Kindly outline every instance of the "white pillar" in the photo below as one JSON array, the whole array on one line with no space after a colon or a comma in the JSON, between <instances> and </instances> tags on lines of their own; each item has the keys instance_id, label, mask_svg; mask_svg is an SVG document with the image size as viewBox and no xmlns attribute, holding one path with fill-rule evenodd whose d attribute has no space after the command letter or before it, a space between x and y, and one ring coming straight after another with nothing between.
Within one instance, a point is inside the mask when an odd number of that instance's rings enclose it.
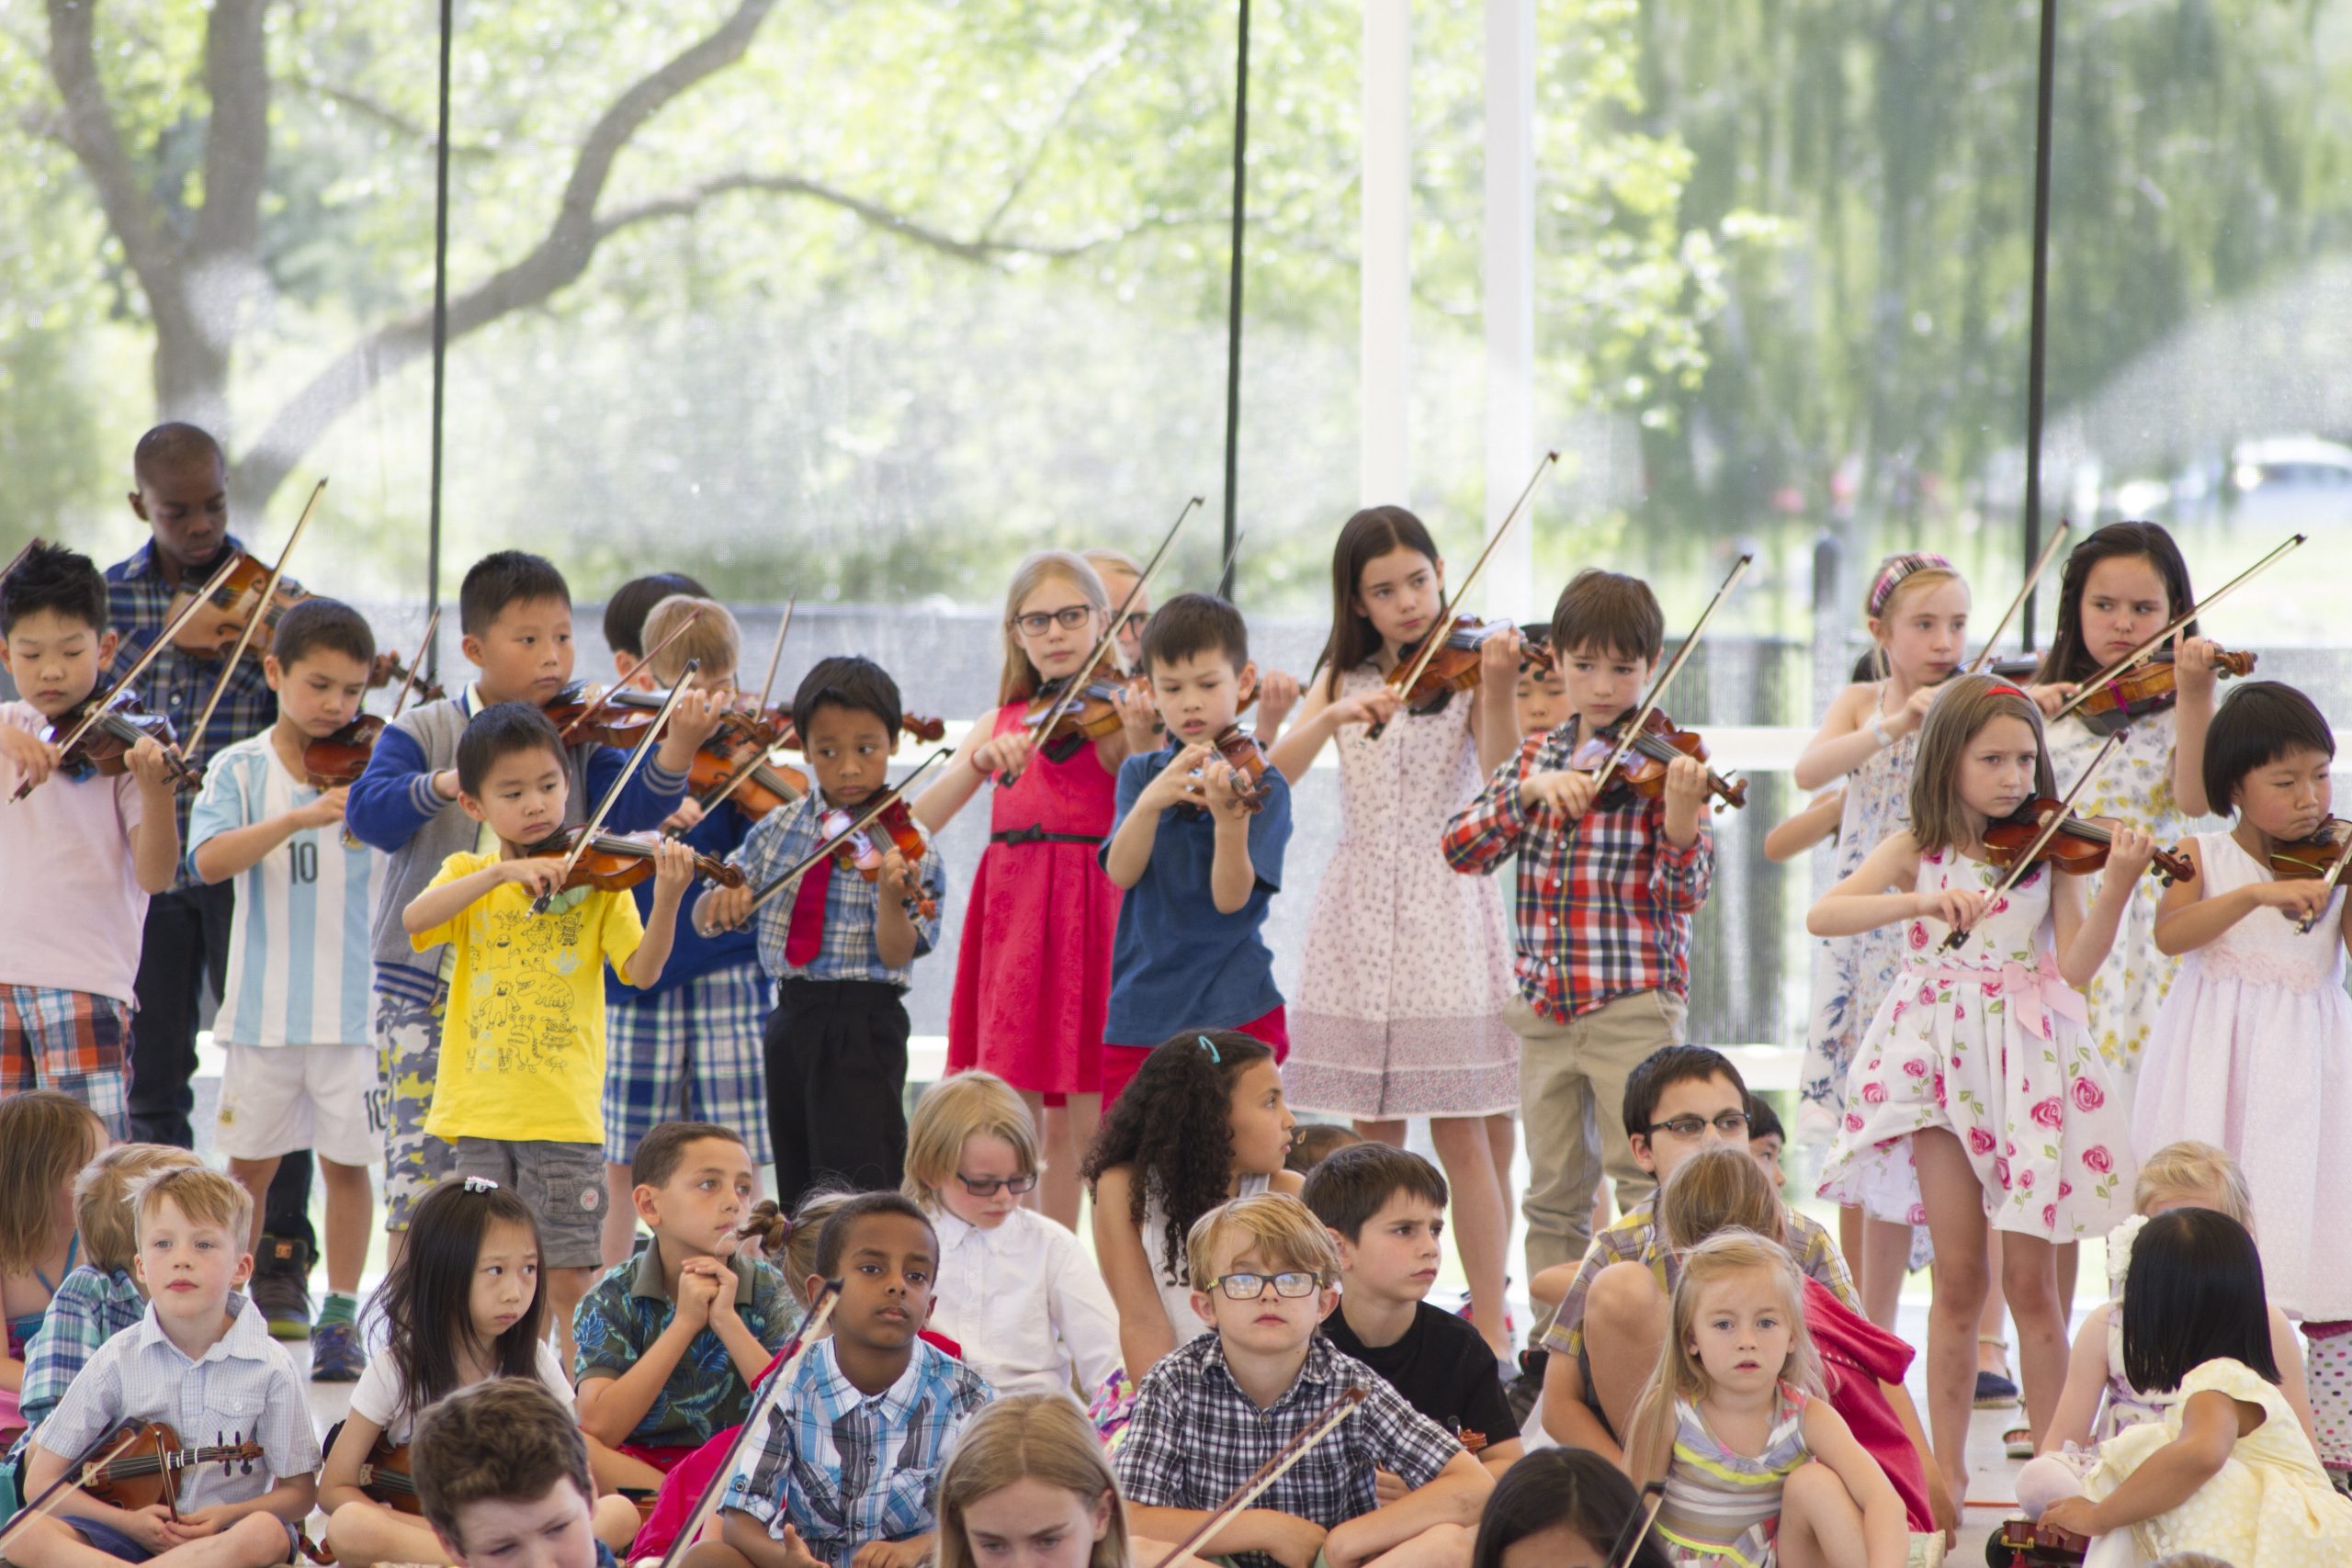
<instances>
[{"instance_id":1,"label":"white pillar","mask_svg":"<svg viewBox=\"0 0 2352 1568\"><path fill-rule=\"evenodd\" d=\"M1486 397L1485 522L1488 536L1499 525L1533 469L1542 448L1533 428L1532 379L1534 351L1534 0L1486 0L1485 94L1484 288ZM1554 589L1532 582L1532 519L1522 520L1498 547L1473 593L1485 614L1522 620L1549 612ZM1555 474L1544 488L1558 485L1564 477Z\"/></svg>"},{"instance_id":2,"label":"white pillar","mask_svg":"<svg viewBox=\"0 0 2352 1568\"><path fill-rule=\"evenodd\" d=\"M1408 410L1410 163L1409 72L1410 68L1409 0L1365 0L1363 22L1361 172L1360 367L1360 485L1362 504L1411 504Z\"/></svg>"}]
</instances>

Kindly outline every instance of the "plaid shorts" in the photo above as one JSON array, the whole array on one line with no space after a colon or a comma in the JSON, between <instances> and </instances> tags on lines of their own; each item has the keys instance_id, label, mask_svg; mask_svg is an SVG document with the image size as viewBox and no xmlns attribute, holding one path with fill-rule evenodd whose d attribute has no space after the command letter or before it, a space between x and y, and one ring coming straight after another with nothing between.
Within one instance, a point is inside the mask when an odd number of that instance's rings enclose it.
<instances>
[{"instance_id":1,"label":"plaid shorts","mask_svg":"<svg viewBox=\"0 0 2352 1568\"><path fill-rule=\"evenodd\" d=\"M116 998L60 987L0 984L0 1098L11 1097L38 1088L63 1091L91 1107L117 1142L128 1138L129 1048L131 1008Z\"/></svg>"},{"instance_id":2,"label":"plaid shorts","mask_svg":"<svg viewBox=\"0 0 2352 1568\"><path fill-rule=\"evenodd\" d=\"M430 1108L442 1036L442 1020L426 998L379 983L373 993L372 1026L380 1081L389 1089L384 1123L386 1224L388 1231L406 1231L413 1209L435 1185L455 1169L455 1145L424 1132L424 1125Z\"/></svg>"},{"instance_id":3,"label":"plaid shorts","mask_svg":"<svg viewBox=\"0 0 2352 1568\"><path fill-rule=\"evenodd\" d=\"M607 1069L602 1095L605 1160L616 1165L629 1164L646 1134L659 1122L683 1118L709 1122L740 1133L755 1167L772 1161L764 1086L763 1039L773 995L769 982L755 963L718 969L651 997L613 1002L607 1006Z\"/></svg>"}]
</instances>

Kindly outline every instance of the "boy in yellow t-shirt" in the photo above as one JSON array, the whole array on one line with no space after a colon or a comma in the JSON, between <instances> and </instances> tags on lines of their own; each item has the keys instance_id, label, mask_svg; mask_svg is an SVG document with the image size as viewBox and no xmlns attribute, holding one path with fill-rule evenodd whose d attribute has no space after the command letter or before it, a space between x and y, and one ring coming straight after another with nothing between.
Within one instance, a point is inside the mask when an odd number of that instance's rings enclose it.
<instances>
[{"instance_id":1,"label":"boy in yellow t-shirt","mask_svg":"<svg viewBox=\"0 0 2352 1568\"><path fill-rule=\"evenodd\" d=\"M535 705L505 702L472 716L458 746L458 804L488 830L487 850L450 854L432 881L403 910L403 927L418 951L447 942L451 960L441 1057L424 1131L456 1146L456 1173L511 1185L537 1217L542 1269L563 1354L569 1359L572 1311L599 1271L601 1209L605 1194L600 1099L606 1059L603 964L639 989L655 983L671 951L678 907L694 873L692 852L666 840L654 850L654 899L642 922L631 896L590 888L559 891L560 857L532 852L564 824L570 782L561 737ZM533 901L551 894L548 910L534 915Z\"/></svg>"}]
</instances>

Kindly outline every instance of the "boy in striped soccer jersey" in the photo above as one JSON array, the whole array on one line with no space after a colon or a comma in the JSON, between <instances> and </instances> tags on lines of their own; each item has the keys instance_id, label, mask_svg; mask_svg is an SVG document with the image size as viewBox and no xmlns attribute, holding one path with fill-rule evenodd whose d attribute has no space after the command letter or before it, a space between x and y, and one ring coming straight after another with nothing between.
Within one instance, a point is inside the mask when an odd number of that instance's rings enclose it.
<instances>
[{"instance_id":1,"label":"boy in striped soccer jersey","mask_svg":"<svg viewBox=\"0 0 2352 1568\"><path fill-rule=\"evenodd\" d=\"M328 1295L311 1333L313 1382L356 1382L367 1363L353 1321L375 1203L370 1171L380 1145L381 1092L370 1033L371 919L382 856L343 832L345 789L315 790L306 783L304 747L343 728L359 712L376 649L369 626L355 610L315 597L286 610L263 668L278 704L273 726L217 753L190 817L190 864L207 885L238 877L226 985L213 1032L227 1053L215 1136L234 1177L260 1201L283 1156L315 1149L325 1190Z\"/></svg>"}]
</instances>

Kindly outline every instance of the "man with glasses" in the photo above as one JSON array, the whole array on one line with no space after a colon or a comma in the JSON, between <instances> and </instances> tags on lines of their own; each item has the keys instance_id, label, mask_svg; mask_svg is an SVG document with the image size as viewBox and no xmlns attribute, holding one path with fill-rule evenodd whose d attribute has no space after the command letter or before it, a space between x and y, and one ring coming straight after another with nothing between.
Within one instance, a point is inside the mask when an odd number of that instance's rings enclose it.
<instances>
[{"instance_id":1,"label":"man with glasses","mask_svg":"<svg viewBox=\"0 0 2352 1568\"><path fill-rule=\"evenodd\" d=\"M1680 1271L1679 1258L1656 1223L1656 1190L1594 1238L1569 1282L1540 1277L1530 1287L1539 1298L1562 1292L1560 1308L1544 1340L1543 1419L1546 1429L1561 1445L1591 1448L1622 1463L1622 1438L1634 1404L1652 1376L1668 1331L1671 1293ZM1657 1050L1628 1077L1622 1115L1634 1159L1662 1188L1692 1154L1713 1143L1747 1150L1747 1091L1736 1067L1719 1052L1702 1046L1674 1045ZM1860 1303L1833 1239L1820 1224L1796 1211L1784 1209L1782 1243L1802 1268L1859 1314Z\"/></svg>"}]
</instances>

